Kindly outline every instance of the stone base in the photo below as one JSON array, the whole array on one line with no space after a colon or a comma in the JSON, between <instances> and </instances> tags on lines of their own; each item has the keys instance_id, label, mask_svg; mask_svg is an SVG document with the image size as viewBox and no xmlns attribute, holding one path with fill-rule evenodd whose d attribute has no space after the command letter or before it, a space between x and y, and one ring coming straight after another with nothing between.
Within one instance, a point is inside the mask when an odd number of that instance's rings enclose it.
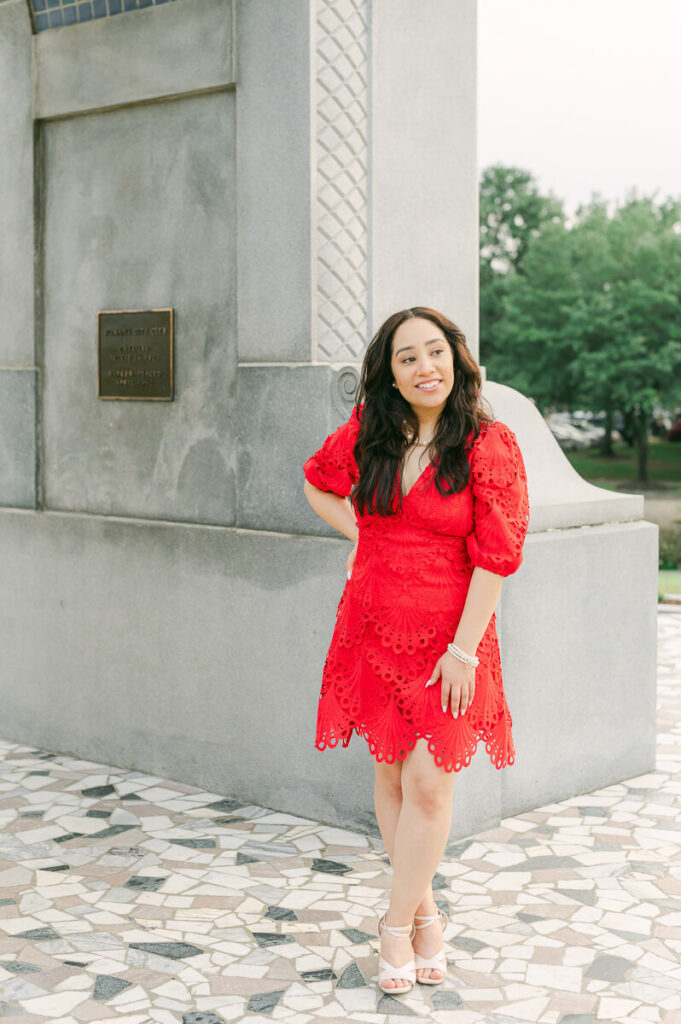
<instances>
[{"instance_id":1,"label":"stone base","mask_svg":"<svg viewBox=\"0 0 681 1024\"><path fill-rule=\"evenodd\" d=\"M0 591L0 638L3 654L0 693L3 736L62 753L149 772L328 823L377 833L373 804L373 762L365 740L355 734L348 748L318 752L314 745L316 711L322 668L344 579L349 542L328 538L65 513L1 510L0 553L4 584ZM516 763L498 772L482 746L456 779L451 839L492 826L505 816L637 775L654 767L656 648L656 525L639 521L532 534L527 539L523 566L506 580L497 612L506 691L513 718Z\"/></svg>"}]
</instances>

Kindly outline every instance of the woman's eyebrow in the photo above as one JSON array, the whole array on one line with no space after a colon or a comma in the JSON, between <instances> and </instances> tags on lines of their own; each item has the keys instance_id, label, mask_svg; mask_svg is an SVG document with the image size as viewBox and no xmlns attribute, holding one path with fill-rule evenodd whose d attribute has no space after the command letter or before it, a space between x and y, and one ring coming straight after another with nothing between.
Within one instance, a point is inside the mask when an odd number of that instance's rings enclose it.
<instances>
[{"instance_id":1,"label":"woman's eyebrow","mask_svg":"<svg viewBox=\"0 0 681 1024\"><path fill-rule=\"evenodd\" d=\"M412 349L414 348L413 344L408 346L404 346L396 351L395 356L399 355L399 353L406 350ZM434 338L429 340L424 344L430 344L434 342L438 342L442 343L444 339L440 338Z\"/></svg>"}]
</instances>

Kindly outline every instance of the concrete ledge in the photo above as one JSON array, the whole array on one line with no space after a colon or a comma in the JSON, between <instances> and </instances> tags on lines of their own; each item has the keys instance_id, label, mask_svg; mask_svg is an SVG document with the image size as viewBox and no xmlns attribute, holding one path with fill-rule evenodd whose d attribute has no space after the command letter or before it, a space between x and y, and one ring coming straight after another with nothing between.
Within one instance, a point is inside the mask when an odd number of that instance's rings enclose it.
<instances>
[{"instance_id":1,"label":"concrete ledge","mask_svg":"<svg viewBox=\"0 0 681 1024\"><path fill-rule=\"evenodd\" d=\"M341 826L376 832L373 804L373 762L365 741L354 734L349 747L319 752L314 746L315 722L322 668L344 579L345 541L225 528L60 513L0 510L0 644L3 654L0 681L3 736L52 750L146 771ZM516 764L498 772L481 744L469 766L458 773L454 789L453 839L496 824L502 817L627 778L654 767L656 624L656 526L640 522L530 535L522 568L506 580L497 614L506 691L514 722ZM623 577L620 589L611 587L615 571Z\"/></svg>"},{"instance_id":2,"label":"concrete ledge","mask_svg":"<svg viewBox=\"0 0 681 1024\"><path fill-rule=\"evenodd\" d=\"M35 117L47 119L234 85L233 34L233 10L231 0L192 0L188 3L171 3L126 13L125 17L95 19L76 26L39 33L35 38Z\"/></svg>"}]
</instances>

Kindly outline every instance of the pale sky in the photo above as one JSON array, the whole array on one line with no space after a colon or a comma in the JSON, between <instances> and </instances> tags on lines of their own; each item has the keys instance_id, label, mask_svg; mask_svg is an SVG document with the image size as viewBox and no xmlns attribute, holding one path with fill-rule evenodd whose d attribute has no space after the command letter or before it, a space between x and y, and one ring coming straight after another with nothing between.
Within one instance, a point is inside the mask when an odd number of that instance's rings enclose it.
<instances>
[{"instance_id":1,"label":"pale sky","mask_svg":"<svg viewBox=\"0 0 681 1024\"><path fill-rule=\"evenodd\" d=\"M495 162L519 166L533 173L541 191L563 198L568 215L595 190L608 199L624 200L627 190L635 185L639 194L681 197L681 0L478 0L478 171Z\"/></svg>"}]
</instances>

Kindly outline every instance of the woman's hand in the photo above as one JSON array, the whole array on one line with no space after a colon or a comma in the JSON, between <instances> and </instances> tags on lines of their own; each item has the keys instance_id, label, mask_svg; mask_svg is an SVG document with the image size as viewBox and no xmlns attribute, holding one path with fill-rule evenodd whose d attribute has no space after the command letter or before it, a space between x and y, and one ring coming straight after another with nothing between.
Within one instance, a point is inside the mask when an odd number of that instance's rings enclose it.
<instances>
[{"instance_id":1,"label":"woman's hand","mask_svg":"<svg viewBox=\"0 0 681 1024\"><path fill-rule=\"evenodd\" d=\"M355 542L346 562L346 568L347 578L350 579L353 566L357 551L358 542Z\"/></svg>"},{"instance_id":2,"label":"woman's hand","mask_svg":"<svg viewBox=\"0 0 681 1024\"><path fill-rule=\"evenodd\" d=\"M468 666L458 658L446 651L437 662L430 681L425 686L433 685L441 678L441 690L442 708L445 713L450 708L452 715L456 718L459 712L464 713L472 701L475 693L475 668Z\"/></svg>"}]
</instances>

